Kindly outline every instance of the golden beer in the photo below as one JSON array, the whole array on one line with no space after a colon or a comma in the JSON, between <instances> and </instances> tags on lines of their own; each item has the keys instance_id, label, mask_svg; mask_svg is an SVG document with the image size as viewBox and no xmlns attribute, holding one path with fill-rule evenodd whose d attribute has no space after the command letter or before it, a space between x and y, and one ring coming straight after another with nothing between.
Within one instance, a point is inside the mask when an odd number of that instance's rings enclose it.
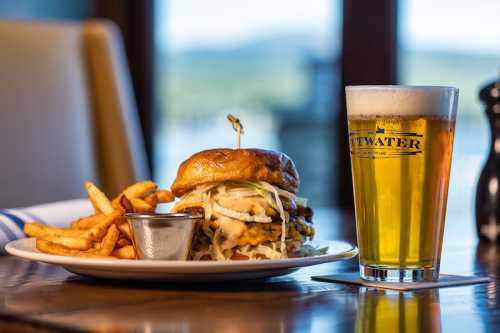
<instances>
[{"instance_id":1,"label":"golden beer","mask_svg":"<svg viewBox=\"0 0 500 333\"><path fill-rule=\"evenodd\" d=\"M455 121L455 115L442 112L425 112L419 116L413 108L407 115L403 110L398 115L393 111L388 114L363 114L356 112L348 115L349 139L351 158L360 264L362 277L374 280L397 280L402 281L435 280L438 276L445 218Z\"/></svg>"},{"instance_id":2,"label":"golden beer","mask_svg":"<svg viewBox=\"0 0 500 333\"><path fill-rule=\"evenodd\" d=\"M440 255L445 214L449 175L451 161L454 123L447 119L428 117L396 117L349 118L349 131L353 133L360 131L371 131L373 135L351 135L350 140L355 203L358 225L358 241L363 265L375 264L390 267L433 267ZM377 129L384 129L384 133L376 133ZM422 136L410 136L414 133ZM370 144L372 138L374 143Z\"/></svg>"}]
</instances>

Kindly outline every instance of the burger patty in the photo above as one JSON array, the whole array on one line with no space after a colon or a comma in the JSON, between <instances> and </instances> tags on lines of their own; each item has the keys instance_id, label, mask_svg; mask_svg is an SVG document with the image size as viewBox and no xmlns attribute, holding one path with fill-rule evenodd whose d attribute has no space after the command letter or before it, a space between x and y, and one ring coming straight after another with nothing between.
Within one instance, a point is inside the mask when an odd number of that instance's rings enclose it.
<instances>
[{"instance_id":1,"label":"burger patty","mask_svg":"<svg viewBox=\"0 0 500 333\"><path fill-rule=\"evenodd\" d=\"M261 223L246 223L247 229L239 239L238 241L238 245L243 246L248 244L254 246L267 241L280 241L282 229L281 222L267 223L269 224ZM304 237L308 237L312 238L314 235L314 229L308 223L304 222L300 223L300 219L297 219L286 225L285 235L287 240L302 241Z\"/></svg>"},{"instance_id":2,"label":"burger patty","mask_svg":"<svg viewBox=\"0 0 500 333\"><path fill-rule=\"evenodd\" d=\"M204 208L202 207L188 207L179 211L179 213L189 214L190 215L204 215Z\"/></svg>"},{"instance_id":3,"label":"burger patty","mask_svg":"<svg viewBox=\"0 0 500 333\"><path fill-rule=\"evenodd\" d=\"M272 223L266 223L246 222L245 225L246 229L238 239L236 244L240 246L249 245L255 246L268 241L277 241L281 238L282 228L281 222L279 214L272 215L273 221ZM290 220L288 224L286 224L286 230L285 232L287 240L291 239L297 241L302 241L304 237L312 238L314 235L314 230L310 222L309 222L312 216L312 212L311 208L299 206L303 209L298 208L290 212ZM194 214L203 214L205 210L201 207L189 207L179 211L183 213ZM218 228L215 220L205 221L201 223L208 223L214 229ZM304 215L295 215L300 213Z\"/></svg>"},{"instance_id":4,"label":"burger patty","mask_svg":"<svg viewBox=\"0 0 500 333\"><path fill-rule=\"evenodd\" d=\"M303 216L307 222L312 223L313 212L311 208L302 206L295 207L291 207L287 211L289 212L291 221L295 217ZM179 213L183 213L193 215L204 215L204 207L187 207L179 211ZM271 214L271 219L272 217L273 222L281 222L281 218L277 212L273 210Z\"/></svg>"}]
</instances>

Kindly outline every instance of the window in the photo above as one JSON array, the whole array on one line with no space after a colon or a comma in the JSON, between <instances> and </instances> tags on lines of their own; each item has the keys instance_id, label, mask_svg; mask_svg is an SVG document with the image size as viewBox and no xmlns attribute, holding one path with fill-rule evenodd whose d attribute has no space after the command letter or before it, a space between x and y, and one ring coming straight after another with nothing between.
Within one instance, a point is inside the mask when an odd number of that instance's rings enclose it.
<instances>
[{"instance_id":1,"label":"window","mask_svg":"<svg viewBox=\"0 0 500 333\"><path fill-rule=\"evenodd\" d=\"M332 125L336 113L333 98L338 84L337 57L339 50L341 23L339 1L321 0L306 3L298 0L251 1L235 0L215 0L209 1L177 0L165 1L157 0L156 5L156 69L159 112L154 149L155 178L162 184L170 185L173 180L180 162L199 150L211 148L235 146L235 135L226 119L226 114L231 113L239 117L245 128L241 146L280 150L291 156L297 164L302 180L301 195L309 198L313 206L331 205L334 201L334 149Z\"/></svg>"},{"instance_id":2,"label":"window","mask_svg":"<svg viewBox=\"0 0 500 333\"><path fill-rule=\"evenodd\" d=\"M449 85L458 87L460 91L451 176L448 201L448 232L464 230L455 227L455 223L465 223L472 236L473 232L475 190L477 181L489 149L489 130L483 107L478 98L479 90L485 83L494 79L499 70L500 48L498 41L500 26L497 15L500 10L500 2L492 0L467 1L463 0L404 0L400 1L399 64L400 84Z\"/></svg>"}]
</instances>

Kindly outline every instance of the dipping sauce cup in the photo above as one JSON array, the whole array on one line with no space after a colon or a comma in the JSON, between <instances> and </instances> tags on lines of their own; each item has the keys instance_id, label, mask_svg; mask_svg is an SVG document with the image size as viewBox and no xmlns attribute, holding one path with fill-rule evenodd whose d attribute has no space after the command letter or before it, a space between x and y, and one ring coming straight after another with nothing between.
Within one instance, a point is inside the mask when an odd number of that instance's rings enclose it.
<instances>
[{"instance_id":1,"label":"dipping sauce cup","mask_svg":"<svg viewBox=\"0 0 500 333\"><path fill-rule=\"evenodd\" d=\"M197 220L203 216L186 214L167 214L145 213L127 213L125 216L129 223L132 234L133 242L137 252L138 259L155 260L187 260L193 236L195 225Z\"/></svg>"}]
</instances>

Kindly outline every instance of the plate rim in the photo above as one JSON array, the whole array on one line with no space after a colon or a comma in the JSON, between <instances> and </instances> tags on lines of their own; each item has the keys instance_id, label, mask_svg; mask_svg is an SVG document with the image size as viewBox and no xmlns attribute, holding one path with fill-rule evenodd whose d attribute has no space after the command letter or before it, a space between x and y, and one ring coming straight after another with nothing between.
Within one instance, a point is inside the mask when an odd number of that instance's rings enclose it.
<instances>
[{"instance_id":1,"label":"plate rim","mask_svg":"<svg viewBox=\"0 0 500 333\"><path fill-rule=\"evenodd\" d=\"M196 268L201 269L234 268L241 267L242 269L247 268L261 269L293 267L302 267L337 261L350 259L358 255L359 251L355 245L346 241L338 240L318 240L317 242L325 245L334 243L346 246L346 250L339 253L319 255L315 256L282 259L231 261L191 261L169 260L138 260L120 259L116 260L112 259L86 258L67 256L62 256L42 253L18 248L18 244L30 243L34 249L35 238L24 238L15 240L9 242L5 247L6 252L14 256L29 260L64 266L92 267L124 269L131 268L129 269L178 268Z\"/></svg>"}]
</instances>

